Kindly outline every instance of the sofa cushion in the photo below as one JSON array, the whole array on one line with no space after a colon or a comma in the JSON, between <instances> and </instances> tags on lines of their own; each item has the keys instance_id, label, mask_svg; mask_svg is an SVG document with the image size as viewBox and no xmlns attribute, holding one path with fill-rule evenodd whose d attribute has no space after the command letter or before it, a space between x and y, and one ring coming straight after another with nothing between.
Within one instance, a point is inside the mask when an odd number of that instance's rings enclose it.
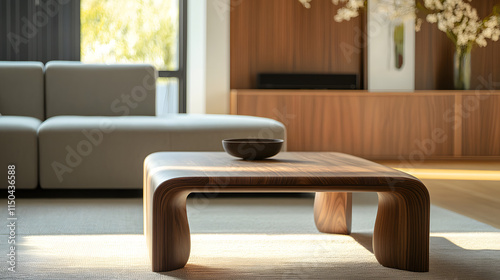
<instances>
[{"instance_id":1,"label":"sofa cushion","mask_svg":"<svg viewBox=\"0 0 500 280\"><path fill-rule=\"evenodd\" d=\"M37 187L38 183L38 151L37 130L41 122L37 118L21 116L0 116L0 165L2 169L2 173L1 177L3 182L7 182L7 165L15 165L16 175L16 188L21 189L32 189ZM7 184L1 184L0 188L7 189Z\"/></svg>"},{"instance_id":2,"label":"sofa cushion","mask_svg":"<svg viewBox=\"0 0 500 280\"><path fill-rule=\"evenodd\" d=\"M39 62L0 62L0 114L4 115L27 116L33 117L43 121L44 118L44 98L43 94L44 88L43 64Z\"/></svg>"},{"instance_id":3,"label":"sofa cushion","mask_svg":"<svg viewBox=\"0 0 500 280\"><path fill-rule=\"evenodd\" d=\"M155 85L157 73L153 66L144 64L85 64L78 62L71 62L53 61L46 64L45 72L46 94L46 112L47 118L60 115L100 116L155 115L155 106L156 90Z\"/></svg>"},{"instance_id":4,"label":"sofa cushion","mask_svg":"<svg viewBox=\"0 0 500 280\"><path fill-rule=\"evenodd\" d=\"M90 188L113 189L142 189L143 160L151 153L161 151L223 151L221 140L228 138L259 137L285 139L285 128L280 122L269 119L245 116L207 115L181 115L162 117L135 116L115 117L93 117L61 116L50 118L43 123L39 130L40 154L40 183L42 188L68 188L85 189Z\"/></svg>"}]
</instances>

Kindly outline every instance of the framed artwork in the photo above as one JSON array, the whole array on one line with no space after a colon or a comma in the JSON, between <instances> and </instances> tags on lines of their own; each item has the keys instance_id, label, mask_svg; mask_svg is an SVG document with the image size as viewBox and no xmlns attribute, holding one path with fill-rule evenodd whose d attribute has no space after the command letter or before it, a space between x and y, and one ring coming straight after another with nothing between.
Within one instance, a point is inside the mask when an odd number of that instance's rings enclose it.
<instances>
[{"instance_id":1,"label":"framed artwork","mask_svg":"<svg viewBox=\"0 0 500 280\"><path fill-rule=\"evenodd\" d=\"M414 19L390 18L390 12L386 11L386 2L383 9L380 5L381 1L368 1L367 43L368 91L414 91L415 87L415 28Z\"/></svg>"}]
</instances>

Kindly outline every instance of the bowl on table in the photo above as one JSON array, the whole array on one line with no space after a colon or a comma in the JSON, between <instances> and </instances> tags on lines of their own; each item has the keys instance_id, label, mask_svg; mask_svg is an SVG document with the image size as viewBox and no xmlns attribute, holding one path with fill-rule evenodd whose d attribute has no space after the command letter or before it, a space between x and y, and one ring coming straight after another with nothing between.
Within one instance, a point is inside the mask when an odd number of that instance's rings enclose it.
<instances>
[{"instance_id":1,"label":"bowl on table","mask_svg":"<svg viewBox=\"0 0 500 280\"><path fill-rule=\"evenodd\" d=\"M249 138L244 139L226 139L222 141L223 149L229 154L235 157L241 158L245 160L258 160L268 158L276 155L280 151L284 141L280 139L271 139Z\"/></svg>"}]
</instances>

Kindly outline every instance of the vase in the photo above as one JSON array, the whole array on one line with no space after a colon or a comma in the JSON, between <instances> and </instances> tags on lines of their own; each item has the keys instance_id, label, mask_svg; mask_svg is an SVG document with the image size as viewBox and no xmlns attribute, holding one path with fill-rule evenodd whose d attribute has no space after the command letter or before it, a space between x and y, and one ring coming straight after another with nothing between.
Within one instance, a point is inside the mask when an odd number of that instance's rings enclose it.
<instances>
[{"instance_id":1,"label":"vase","mask_svg":"<svg viewBox=\"0 0 500 280\"><path fill-rule=\"evenodd\" d=\"M454 57L454 88L457 90L470 90L471 74L471 46L467 45L465 46L457 46Z\"/></svg>"},{"instance_id":2,"label":"vase","mask_svg":"<svg viewBox=\"0 0 500 280\"><path fill-rule=\"evenodd\" d=\"M400 3L392 1L367 1L367 77L368 75L367 88L369 92L386 92L391 91L395 92L410 91L414 91L415 87L415 28L414 19L410 18L391 18L388 14L384 7L391 3Z\"/></svg>"},{"instance_id":3,"label":"vase","mask_svg":"<svg viewBox=\"0 0 500 280\"><path fill-rule=\"evenodd\" d=\"M404 47L405 47L404 43L405 27L404 23L400 23L394 27L393 35L394 45L394 54L395 68L399 70L402 69L404 62Z\"/></svg>"}]
</instances>

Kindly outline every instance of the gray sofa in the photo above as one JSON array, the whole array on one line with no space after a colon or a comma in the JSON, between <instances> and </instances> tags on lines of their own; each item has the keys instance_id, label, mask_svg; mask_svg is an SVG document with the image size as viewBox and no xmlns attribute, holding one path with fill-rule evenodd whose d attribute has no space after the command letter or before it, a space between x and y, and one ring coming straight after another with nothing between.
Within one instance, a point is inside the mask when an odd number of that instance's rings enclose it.
<instances>
[{"instance_id":1,"label":"gray sofa","mask_svg":"<svg viewBox=\"0 0 500 280\"><path fill-rule=\"evenodd\" d=\"M8 165L16 165L16 188L23 189L30 189L35 188L38 184L38 151L37 130L44 118L44 83L43 64L35 62L0 62L0 115L0 156L1 178L6 180ZM7 184L1 184L0 187L5 189Z\"/></svg>"},{"instance_id":2,"label":"gray sofa","mask_svg":"<svg viewBox=\"0 0 500 280\"><path fill-rule=\"evenodd\" d=\"M32 135L38 145L38 152L39 184L44 189L138 189L142 188L143 161L147 155L159 151L222 151L221 140L227 138L260 137L285 139L285 127L280 123L270 119L245 116L174 114L162 117L155 116L156 72L151 65L113 65L83 64L76 62L49 62L44 69L44 81L45 119L41 124L32 122L30 128ZM3 135L4 127L3 123L11 123L7 117L1 116L0 121L1 141L8 138ZM21 166L18 155L11 155L9 161ZM28 184L24 187L31 188L37 185Z\"/></svg>"}]
</instances>

